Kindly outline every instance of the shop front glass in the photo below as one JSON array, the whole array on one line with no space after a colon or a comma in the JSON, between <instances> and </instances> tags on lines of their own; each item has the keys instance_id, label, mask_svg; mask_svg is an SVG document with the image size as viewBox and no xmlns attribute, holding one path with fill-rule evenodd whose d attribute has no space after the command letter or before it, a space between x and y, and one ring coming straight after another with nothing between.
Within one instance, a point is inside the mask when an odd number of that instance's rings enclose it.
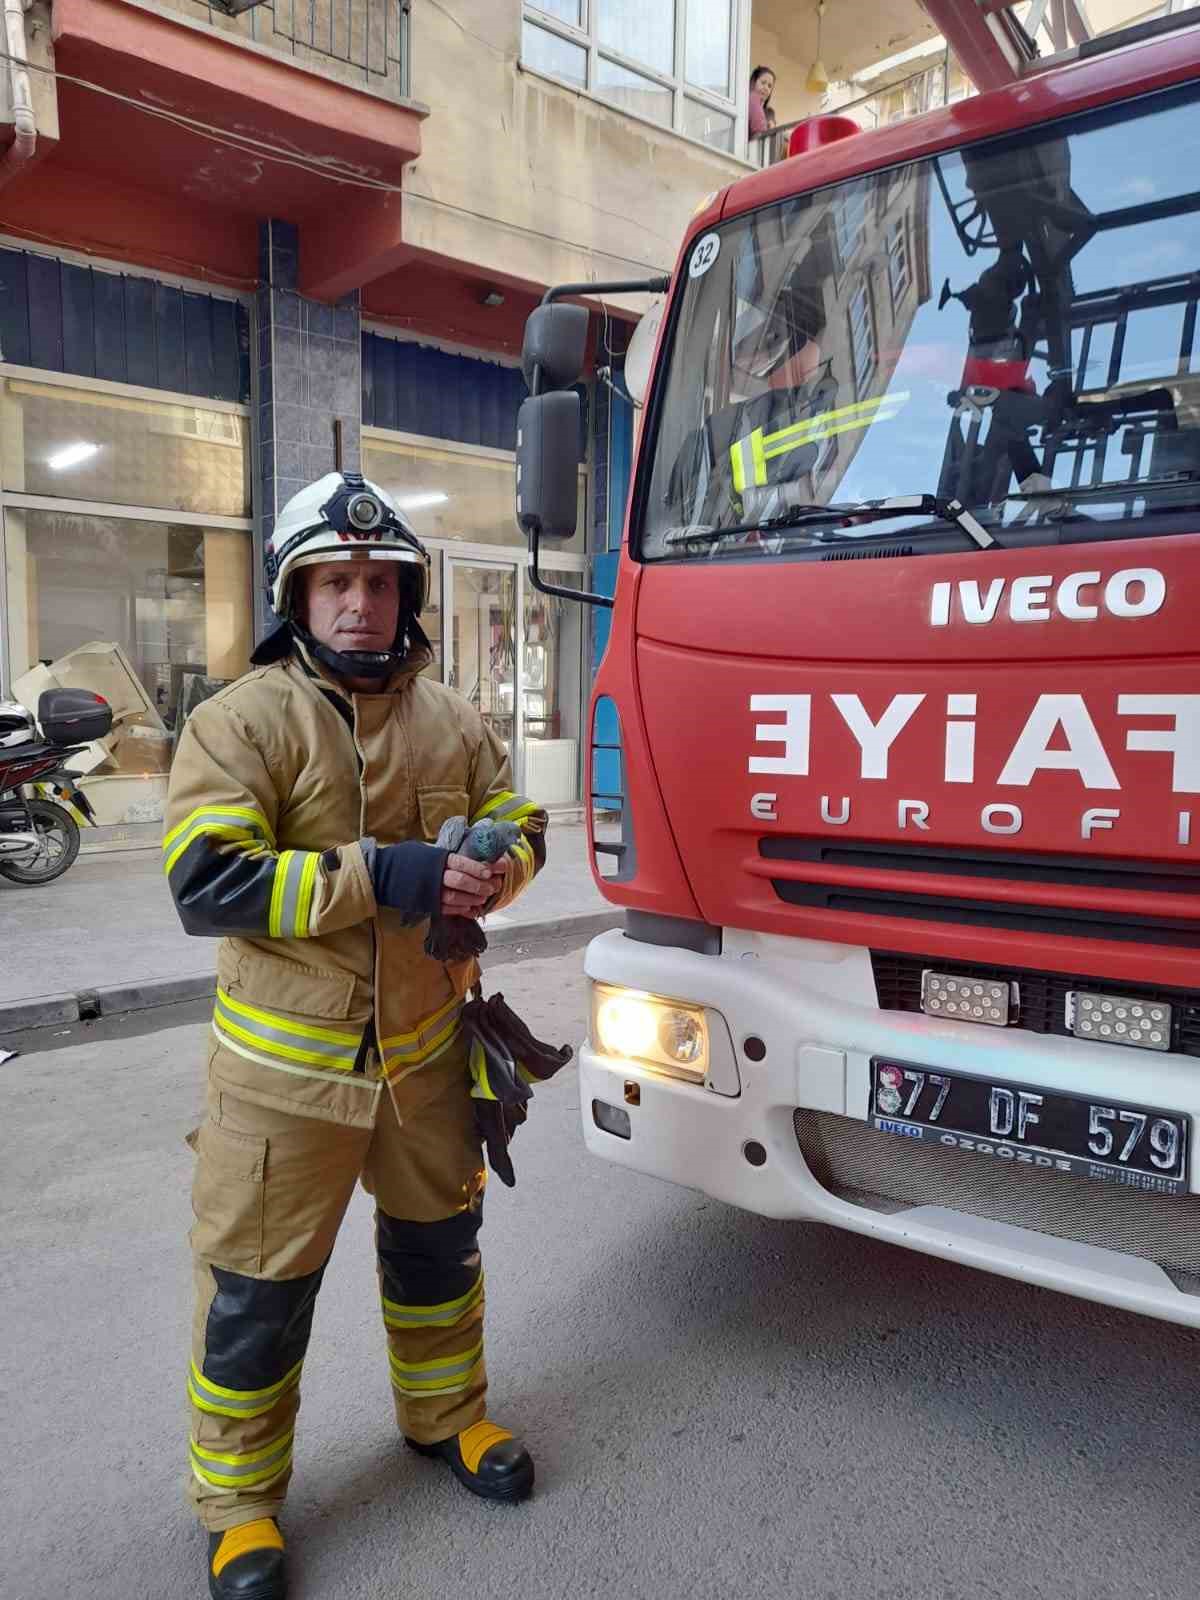
<instances>
[{"instance_id":1,"label":"shop front glass","mask_svg":"<svg viewBox=\"0 0 1200 1600\"><path fill-rule=\"evenodd\" d=\"M153 398L112 385L97 389L9 374L0 378L0 457L6 609L4 690L35 711L40 693L54 686L84 687L104 695L115 709L113 734L73 759L103 830L92 842L146 842L159 834L170 764L180 730L195 705L247 670L252 642L252 545L249 520L248 419L240 410Z\"/></svg>"},{"instance_id":2,"label":"shop front glass","mask_svg":"<svg viewBox=\"0 0 1200 1600\"><path fill-rule=\"evenodd\" d=\"M515 524L515 464L512 455L385 435L373 430L363 441L363 473L393 495L434 557L435 598L423 622L432 641L440 643L438 675L470 699L511 752L517 779L527 793L550 806L578 803L583 681L584 610L572 603L539 593L528 578L526 545ZM580 473L578 533L554 551L563 565L545 576L568 587L584 587L588 478Z\"/></svg>"}]
</instances>

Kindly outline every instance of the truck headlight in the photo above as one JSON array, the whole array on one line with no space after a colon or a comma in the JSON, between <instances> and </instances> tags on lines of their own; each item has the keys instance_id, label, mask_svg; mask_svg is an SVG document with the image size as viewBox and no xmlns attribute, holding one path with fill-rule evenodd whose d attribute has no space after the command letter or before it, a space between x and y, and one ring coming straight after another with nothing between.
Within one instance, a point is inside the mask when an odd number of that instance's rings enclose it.
<instances>
[{"instance_id":1,"label":"truck headlight","mask_svg":"<svg viewBox=\"0 0 1200 1600\"><path fill-rule=\"evenodd\" d=\"M593 989L593 1036L606 1055L639 1060L667 1073L702 1081L708 1069L708 1033L704 1010L638 992L598 985Z\"/></svg>"}]
</instances>

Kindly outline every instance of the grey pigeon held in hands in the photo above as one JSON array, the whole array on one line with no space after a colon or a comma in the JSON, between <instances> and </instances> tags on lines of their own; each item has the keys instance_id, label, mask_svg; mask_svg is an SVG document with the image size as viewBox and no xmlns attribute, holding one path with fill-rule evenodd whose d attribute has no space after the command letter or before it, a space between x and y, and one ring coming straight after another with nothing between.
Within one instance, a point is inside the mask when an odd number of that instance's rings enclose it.
<instances>
[{"instance_id":1,"label":"grey pigeon held in hands","mask_svg":"<svg viewBox=\"0 0 1200 1600\"><path fill-rule=\"evenodd\" d=\"M521 830L518 824L484 818L469 827L465 816L452 817L442 825L436 840L437 847L476 861L492 863L501 859L521 838ZM425 946L426 953L438 961L461 961L480 954L487 948L487 940L479 923L473 918L439 915L432 918Z\"/></svg>"}]
</instances>

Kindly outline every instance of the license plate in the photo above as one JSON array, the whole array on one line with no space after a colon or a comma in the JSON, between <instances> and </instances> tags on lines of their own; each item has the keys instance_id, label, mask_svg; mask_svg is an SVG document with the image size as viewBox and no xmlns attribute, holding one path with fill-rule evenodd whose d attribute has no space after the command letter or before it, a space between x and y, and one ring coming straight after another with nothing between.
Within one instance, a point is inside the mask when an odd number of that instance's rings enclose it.
<instances>
[{"instance_id":1,"label":"license plate","mask_svg":"<svg viewBox=\"0 0 1200 1600\"><path fill-rule=\"evenodd\" d=\"M1015 1171L1039 1168L1165 1195L1187 1194L1189 1118L1179 1114L1105 1100L1071 1096L1031 1086L1003 1083L875 1057L871 1063L870 1124L879 1131L986 1157Z\"/></svg>"}]
</instances>

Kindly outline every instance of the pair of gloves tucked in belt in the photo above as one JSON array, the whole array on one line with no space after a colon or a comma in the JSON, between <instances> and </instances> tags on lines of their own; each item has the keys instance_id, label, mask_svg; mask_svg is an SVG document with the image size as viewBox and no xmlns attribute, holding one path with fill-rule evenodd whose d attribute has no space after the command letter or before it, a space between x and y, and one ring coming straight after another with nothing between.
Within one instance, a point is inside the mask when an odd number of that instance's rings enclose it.
<instances>
[{"instance_id":1,"label":"pair of gloves tucked in belt","mask_svg":"<svg viewBox=\"0 0 1200 1600\"><path fill-rule=\"evenodd\" d=\"M516 1185L508 1147L516 1128L525 1121L533 1083L549 1079L572 1058L570 1046L554 1048L536 1039L499 993L483 1000L476 989L476 997L465 1006L460 1021L469 1044L469 1063L477 1126L493 1170L507 1187Z\"/></svg>"}]
</instances>

